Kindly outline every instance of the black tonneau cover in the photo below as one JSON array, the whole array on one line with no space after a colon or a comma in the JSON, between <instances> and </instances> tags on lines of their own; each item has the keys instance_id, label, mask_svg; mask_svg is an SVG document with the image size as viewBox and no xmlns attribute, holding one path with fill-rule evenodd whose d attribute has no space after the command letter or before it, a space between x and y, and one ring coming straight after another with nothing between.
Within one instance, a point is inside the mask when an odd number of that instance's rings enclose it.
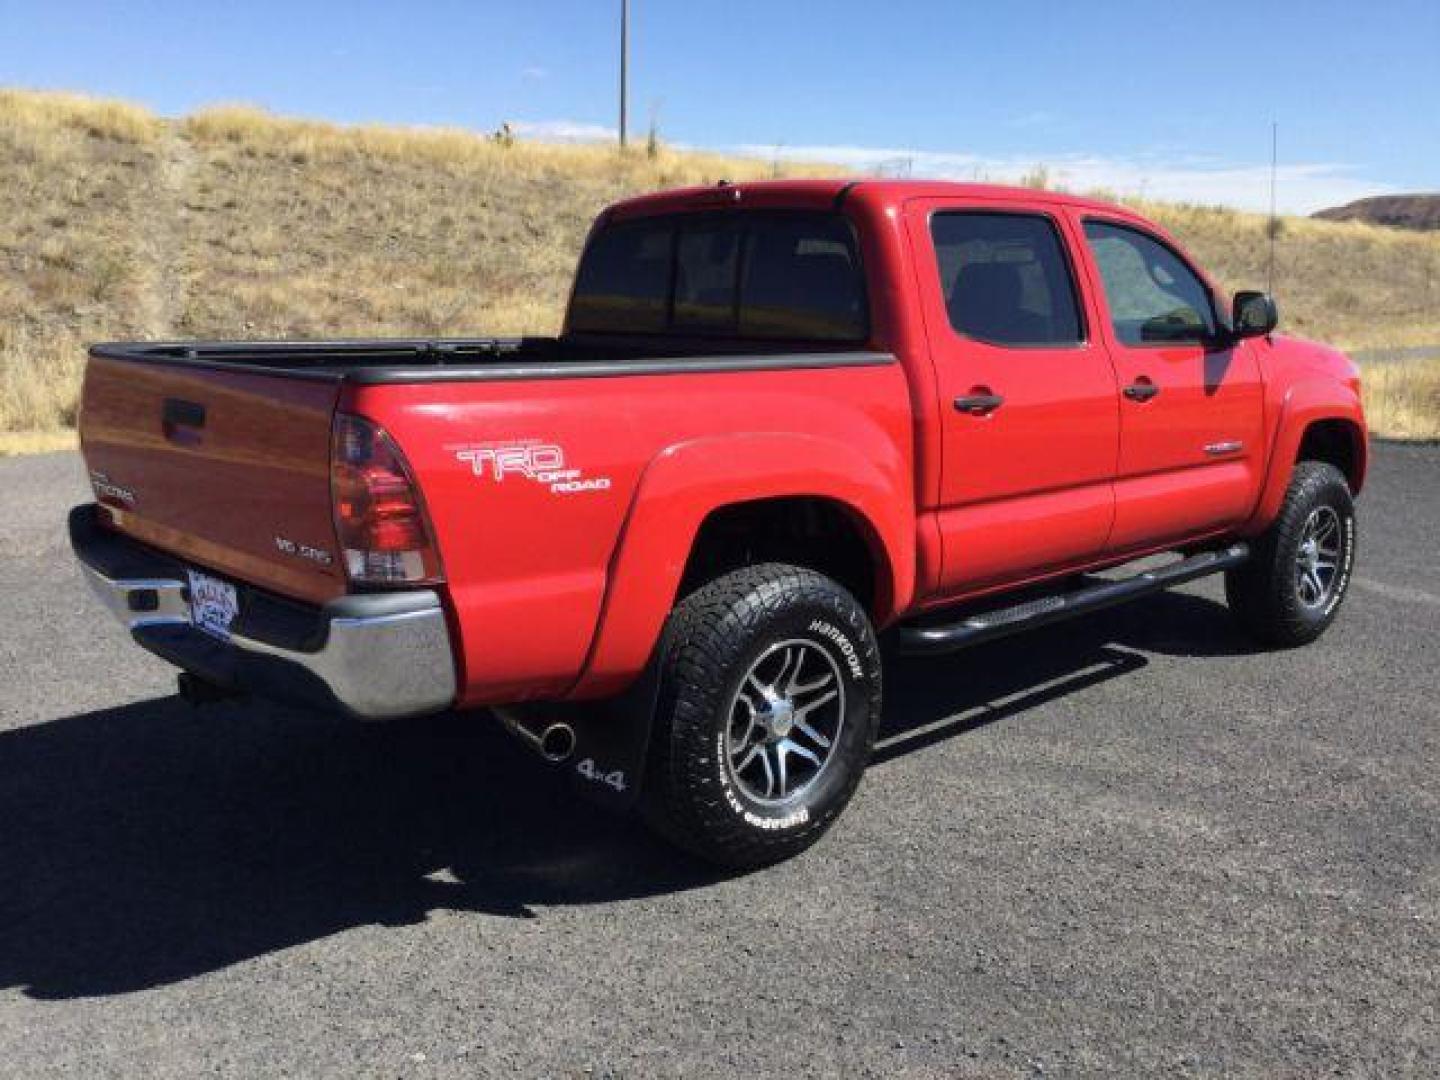
<instances>
[{"instance_id":1,"label":"black tonneau cover","mask_svg":"<svg viewBox=\"0 0 1440 1080\"><path fill-rule=\"evenodd\" d=\"M756 352L754 341L745 350L722 351L733 342L700 342L692 352L687 342L660 354L654 344L622 346L552 338L490 338L482 339L361 339L322 341L243 341L115 342L92 345L90 355L114 360L257 373L330 381L341 380L363 384L450 381L490 381L860 366L893 363L893 355L867 350L806 349L787 342L788 351Z\"/></svg>"}]
</instances>

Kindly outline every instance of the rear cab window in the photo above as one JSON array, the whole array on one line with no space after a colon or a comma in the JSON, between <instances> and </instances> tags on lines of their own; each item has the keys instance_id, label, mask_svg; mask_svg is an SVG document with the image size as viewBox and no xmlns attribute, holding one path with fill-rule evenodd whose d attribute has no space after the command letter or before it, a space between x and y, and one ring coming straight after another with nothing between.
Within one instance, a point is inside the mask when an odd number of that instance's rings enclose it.
<instances>
[{"instance_id":1,"label":"rear cab window","mask_svg":"<svg viewBox=\"0 0 1440 1080\"><path fill-rule=\"evenodd\" d=\"M580 263L568 321L570 332L598 334L656 334L791 341L861 343L869 337L869 318L863 271L853 230L840 214L797 211L744 211L724 213L693 213L643 219L603 226L593 237Z\"/></svg>"},{"instance_id":2,"label":"rear cab window","mask_svg":"<svg viewBox=\"0 0 1440 1080\"><path fill-rule=\"evenodd\" d=\"M591 239L578 270L571 315L572 321L582 322L587 329L638 332L662 332L667 324L673 256L673 231L658 229L645 222L621 223L598 231Z\"/></svg>"}]
</instances>

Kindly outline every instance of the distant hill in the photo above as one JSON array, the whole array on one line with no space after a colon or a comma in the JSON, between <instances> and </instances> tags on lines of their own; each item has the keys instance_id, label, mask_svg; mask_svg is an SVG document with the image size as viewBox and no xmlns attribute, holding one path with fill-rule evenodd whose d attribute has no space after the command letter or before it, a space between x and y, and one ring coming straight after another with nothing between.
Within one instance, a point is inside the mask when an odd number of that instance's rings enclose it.
<instances>
[{"instance_id":1,"label":"distant hill","mask_svg":"<svg viewBox=\"0 0 1440 1080\"><path fill-rule=\"evenodd\" d=\"M1389 227L1427 231L1440 229L1440 194L1414 194L1364 198L1339 207L1317 211L1313 217L1334 221L1359 221Z\"/></svg>"}]
</instances>

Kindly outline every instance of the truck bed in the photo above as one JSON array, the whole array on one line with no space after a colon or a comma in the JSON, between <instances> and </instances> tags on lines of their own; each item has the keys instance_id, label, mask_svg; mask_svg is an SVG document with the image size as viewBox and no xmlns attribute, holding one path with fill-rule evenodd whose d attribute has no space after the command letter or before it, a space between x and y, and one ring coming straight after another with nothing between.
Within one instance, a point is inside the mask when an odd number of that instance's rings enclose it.
<instances>
[{"instance_id":1,"label":"truck bed","mask_svg":"<svg viewBox=\"0 0 1440 1080\"><path fill-rule=\"evenodd\" d=\"M757 342L667 339L661 349L654 342L589 340L581 338L520 337L516 338L348 339L325 341L237 341L115 342L98 344L89 349L92 357L129 362L184 366L192 370L218 370L368 384L599 377L631 375L833 367L873 364L889 357L862 349L806 348L787 341L785 349L757 350Z\"/></svg>"},{"instance_id":2,"label":"truck bed","mask_svg":"<svg viewBox=\"0 0 1440 1080\"><path fill-rule=\"evenodd\" d=\"M331 518L331 433L336 410L352 410L403 430L396 433L435 505L437 478L457 463L445 446L493 442L510 429L502 414L515 408L538 426L513 433L520 445L560 426L579 425L592 462L610 460L646 382L686 383L646 397L656 403L707 398L695 380L722 379L730 392L751 390L750 380L808 369L844 369L890 363L891 357L865 351L723 351L712 343L568 340L534 337L317 341L173 341L97 344L86 372L81 439L95 492L114 529L213 572L310 603L325 603L348 591ZM415 434L392 410L410 404L430 420ZM631 375L618 396L588 383ZM567 418L540 429L538 418L558 410ZM626 464L643 465L648 448L634 447L635 460L623 453ZM566 451L575 455L583 440L576 434ZM745 373L742 389L727 373ZM449 468L428 461L436 450ZM547 389L526 389L542 379Z\"/></svg>"}]
</instances>

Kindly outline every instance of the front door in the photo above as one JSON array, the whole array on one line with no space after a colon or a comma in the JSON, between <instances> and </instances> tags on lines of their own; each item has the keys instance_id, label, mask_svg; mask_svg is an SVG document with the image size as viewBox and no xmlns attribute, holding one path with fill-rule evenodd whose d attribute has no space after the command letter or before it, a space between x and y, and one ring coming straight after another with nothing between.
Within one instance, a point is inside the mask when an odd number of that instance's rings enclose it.
<instances>
[{"instance_id":1,"label":"front door","mask_svg":"<svg viewBox=\"0 0 1440 1080\"><path fill-rule=\"evenodd\" d=\"M1120 449L1115 490L1115 523L1107 548L1112 555L1146 549L1219 531L1244 519L1253 508L1264 475L1261 378L1258 364L1248 343L1219 341L1212 290L1175 250L1158 237L1130 223L1090 216L1076 223L1087 239L1087 270L1104 302L1103 330L1120 385Z\"/></svg>"},{"instance_id":2,"label":"front door","mask_svg":"<svg viewBox=\"0 0 1440 1080\"><path fill-rule=\"evenodd\" d=\"M1094 319L1081 300L1065 222L1060 216L998 202L978 209L937 200L918 200L909 206L907 226L922 279L919 284L939 396L942 465L935 513L941 544L938 599L1040 576L1096 556L1103 550L1111 525L1119 421L1116 379L1106 350L1088 330Z\"/></svg>"}]
</instances>

